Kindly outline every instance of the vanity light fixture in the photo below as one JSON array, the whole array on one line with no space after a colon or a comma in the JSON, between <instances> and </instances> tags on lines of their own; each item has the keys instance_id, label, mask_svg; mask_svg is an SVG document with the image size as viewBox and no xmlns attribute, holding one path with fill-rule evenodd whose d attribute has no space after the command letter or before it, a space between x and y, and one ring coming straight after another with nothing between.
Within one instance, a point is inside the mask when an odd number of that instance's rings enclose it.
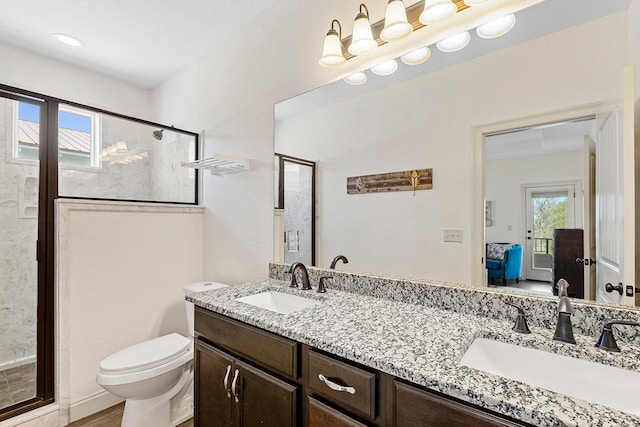
<instances>
[{"instance_id":1,"label":"vanity light fixture","mask_svg":"<svg viewBox=\"0 0 640 427\"><path fill-rule=\"evenodd\" d=\"M322 57L318 60L320 65L326 67L331 67L340 65L346 61L342 52L342 31L340 23L337 19L334 19L331 24L331 28L327 33L324 40ZM334 24L338 24L339 32L334 29Z\"/></svg>"},{"instance_id":2,"label":"vanity light fixture","mask_svg":"<svg viewBox=\"0 0 640 427\"><path fill-rule=\"evenodd\" d=\"M351 85L361 85L365 83L366 83L367 79L365 72L361 71L360 71L344 78L343 80L347 83Z\"/></svg>"},{"instance_id":3,"label":"vanity light fixture","mask_svg":"<svg viewBox=\"0 0 640 427\"><path fill-rule=\"evenodd\" d=\"M436 45L441 52L455 52L467 46L471 39L470 31L476 26L476 33L480 38L491 39L505 34L515 26L516 18L513 12L497 19L492 18L501 15L497 12L507 13L524 9L534 0L521 0L522 5L515 8L511 5L501 4L510 1L494 2L490 0L424 0L416 2L405 8L403 0L387 0L384 19L371 24L368 7L362 2L359 6L359 11L354 21L352 34L343 39L340 21L334 19L325 37L319 64L324 67L337 67L354 58L365 54L376 55L373 51L383 52L386 58L393 57L398 58L406 65L417 65L429 60L432 51L426 46L418 48L420 41L426 44L439 39ZM398 64L396 60L388 60L369 68L376 75L389 75L397 70ZM368 79L363 69L378 61L374 58L355 73L342 79L349 84L358 85L365 83ZM476 16L469 14L474 25L464 24L465 17L456 15L478 5L483 7L476 9ZM426 38L422 38L422 34L400 43L395 44L396 49L385 45L409 36L414 31L423 31ZM446 20L450 17L451 25L465 31L443 38L455 31ZM385 48L380 51L379 46Z\"/></svg>"},{"instance_id":4,"label":"vanity light fixture","mask_svg":"<svg viewBox=\"0 0 640 427\"><path fill-rule=\"evenodd\" d=\"M61 33L55 33L51 35L62 43L66 44L66 45L78 48L84 46L84 44L82 41L75 37L67 34Z\"/></svg>"},{"instance_id":5,"label":"vanity light fixture","mask_svg":"<svg viewBox=\"0 0 640 427\"><path fill-rule=\"evenodd\" d=\"M449 53L458 51L462 49L468 45L470 41L470 35L468 31L467 31L454 35L439 41L435 44L440 51Z\"/></svg>"},{"instance_id":6,"label":"vanity light fixture","mask_svg":"<svg viewBox=\"0 0 640 427\"><path fill-rule=\"evenodd\" d=\"M400 57L401 61L405 64L410 65L417 65L421 64L425 62L429 59L431 55L431 51L429 47L423 47L405 54Z\"/></svg>"},{"instance_id":7,"label":"vanity light fixture","mask_svg":"<svg viewBox=\"0 0 640 427\"><path fill-rule=\"evenodd\" d=\"M389 0L386 8L385 17L385 22L384 27L380 34L381 39L387 42L390 42L402 39L412 33L414 27L407 21L407 14L402 0Z\"/></svg>"},{"instance_id":8,"label":"vanity light fixture","mask_svg":"<svg viewBox=\"0 0 640 427\"><path fill-rule=\"evenodd\" d=\"M387 76L393 74L398 68L398 62L394 59L390 59L371 67L371 71L375 74L379 76Z\"/></svg>"},{"instance_id":9,"label":"vanity light fixture","mask_svg":"<svg viewBox=\"0 0 640 427\"><path fill-rule=\"evenodd\" d=\"M457 6L450 0L425 0L425 7L419 18L420 22L425 25L431 24L445 19L453 15L457 12Z\"/></svg>"},{"instance_id":10,"label":"vanity light fixture","mask_svg":"<svg viewBox=\"0 0 640 427\"><path fill-rule=\"evenodd\" d=\"M464 0L464 3L468 6L470 7L479 6L490 2L492 0Z\"/></svg>"},{"instance_id":11,"label":"vanity light fixture","mask_svg":"<svg viewBox=\"0 0 640 427\"><path fill-rule=\"evenodd\" d=\"M491 39L499 37L505 34L511 30L514 26L516 22L516 18L514 14L510 14L493 20L481 25L476 28L476 32L478 36L484 39Z\"/></svg>"},{"instance_id":12,"label":"vanity light fixture","mask_svg":"<svg viewBox=\"0 0 640 427\"><path fill-rule=\"evenodd\" d=\"M353 55L362 55L372 51L373 50L378 47L378 43L374 40L369 17L369 11L365 4L360 4L359 8L359 12L354 21L352 40L348 50Z\"/></svg>"}]
</instances>

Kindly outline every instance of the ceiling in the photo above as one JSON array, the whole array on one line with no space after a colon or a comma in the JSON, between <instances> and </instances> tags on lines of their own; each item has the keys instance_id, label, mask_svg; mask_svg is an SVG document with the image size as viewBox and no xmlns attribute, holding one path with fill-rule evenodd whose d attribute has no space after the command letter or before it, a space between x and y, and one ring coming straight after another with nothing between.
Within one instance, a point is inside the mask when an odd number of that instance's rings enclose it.
<instances>
[{"instance_id":1,"label":"ceiling","mask_svg":"<svg viewBox=\"0 0 640 427\"><path fill-rule=\"evenodd\" d=\"M582 150L584 146L584 135L594 135L595 119L590 119L548 124L517 131L488 136L485 138L486 146L486 160L524 157Z\"/></svg>"},{"instance_id":2,"label":"ceiling","mask_svg":"<svg viewBox=\"0 0 640 427\"><path fill-rule=\"evenodd\" d=\"M214 44L223 40L239 27L257 19L268 9L274 6L275 0L53 0L1 0L0 5L0 41L113 77L146 88L153 88L181 69ZM344 96L353 96L461 62L554 31L627 8L631 0L580 0L577 8L576 1L562 0L548 0L518 13L518 23L510 34L489 44L480 43L475 40L459 54L439 55L436 51L426 64L397 72L392 78L380 79L370 78L366 85L345 91L342 84L337 89ZM85 44L82 48L74 48L62 44L52 37L52 33L64 33L77 37ZM372 11L383 8L386 2L382 0L370 0ZM405 0L407 6L418 0ZM331 103L336 101L332 94ZM320 99L327 96L319 94Z\"/></svg>"},{"instance_id":3,"label":"ceiling","mask_svg":"<svg viewBox=\"0 0 640 427\"><path fill-rule=\"evenodd\" d=\"M0 4L0 41L26 49L116 78L144 88L153 88L193 60L213 44L222 40L238 27L251 21L272 4L273 0L56 0L2 0ZM85 45L79 48L64 45L52 37L52 33L65 33L80 39Z\"/></svg>"}]
</instances>

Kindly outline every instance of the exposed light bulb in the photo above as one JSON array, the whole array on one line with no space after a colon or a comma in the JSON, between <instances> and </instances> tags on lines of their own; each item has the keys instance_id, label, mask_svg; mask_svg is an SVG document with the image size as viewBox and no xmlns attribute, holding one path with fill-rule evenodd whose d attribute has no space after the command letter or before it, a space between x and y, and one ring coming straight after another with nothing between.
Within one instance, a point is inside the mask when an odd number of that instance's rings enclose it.
<instances>
[{"instance_id":1,"label":"exposed light bulb","mask_svg":"<svg viewBox=\"0 0 640 427\"><path fill-rule=\"evenodd\" d=\"M401 61L405 64L410 65L417 65L426 62L430 58L431 54L429 47L423 47L410 52L405 54L400 57Z\"/></svg>"},{"instance_id":2,"label":"exposed light bulb","mask_svg":"<svg viewBox=\"0 0 640 427\"><path fill-rule=\"evenodd\" d=\"M514 14L510 14L493 20L481 25L476 28L476 32L479 37L486 39L490 39L499 37L505 34L511 30L514 26L516 22L516 18Z\"/></svg>"},{"instance_id":3,"label":"exposed light bulb","mask_svg":"<svg viewBox=\"0 0 640 427\"><path fill-rule=\"evenodd\" d=\"M367 82L367 77L365 73L361 71L360 71L344 78L343 80L347 83L351 85L361 85Z\"/></svg>"},{"instance_id":4,"label":"exposed light bulb","mask_svg":"<svg viewBox=\"0 0 640 427\"><path fill-rule=\"evenodd\" d=\"M444 39L436 43L438 49L443 52L454 52L462 49L468 45L470 41L470 36L469 32L463 32Z\"/></svg>"},{"instance_id":5,"label":"exposed light bulb","mask_svg":"<svg viewBox=\"0 0 640 427\"><path fill-rule=\"evenodd\" d=\"M457 6L450 0L425 0L425 7L419 18L420 22L425 25L431 24L445 19L453 15L457 12Z\"/></svg>"},{"instance_id":6,"label":"exposed light bulb","mask_svg":"<svg viewBox=\"0 0 640 427\"><path fill-rule=\"evenodd\" d=\"M394 59L390 59L371 67L371 71L375 74L381 76L385 76L393 74L398 68L398 62Z\"/></svg>"}]
</instances>

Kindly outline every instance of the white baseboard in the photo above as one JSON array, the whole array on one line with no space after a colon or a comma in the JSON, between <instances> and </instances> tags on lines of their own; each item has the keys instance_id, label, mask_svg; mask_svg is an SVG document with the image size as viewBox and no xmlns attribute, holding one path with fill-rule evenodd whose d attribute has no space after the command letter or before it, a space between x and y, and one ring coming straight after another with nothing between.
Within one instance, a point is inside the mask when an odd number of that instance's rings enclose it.
<instances>
[{"instance_id":1,"label":"white baseboard","mask_svg":"<svg viewBox=\"0 0 640 427\"><path fill-rule=\"evenodd\" d=\"M70 410L69 422L77 421L78 420L101 411L124 401L123 399L105 391L103 391L92 396L88 397L76 402L71 403Z\"/></svg>"}]
</instances>

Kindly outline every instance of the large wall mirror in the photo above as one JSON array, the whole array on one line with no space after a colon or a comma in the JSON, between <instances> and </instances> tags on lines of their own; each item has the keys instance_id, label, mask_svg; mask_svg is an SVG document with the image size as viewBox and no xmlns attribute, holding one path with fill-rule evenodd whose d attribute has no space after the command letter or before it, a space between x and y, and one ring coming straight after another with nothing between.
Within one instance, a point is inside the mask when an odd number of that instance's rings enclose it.
<instances>
[{"instance_id":1,"label":"large wall mirror","mask_svg":"<svg viewBox=\"0 0 640 427\"><path fill-rule=\"evenodd\" d=\"M517 24L511 32L491 44L473 34L469 46L462 51L446 54L433 48L430 60L413 68L402 64L394 76L380 77L367 72L368 80L363 86L351 86L341 80L276 105L275 152L316 162L316 265L326 267L337 254L347 255L349 262L340 269L504 289L522 287L524 281L545 283L543 295L552 296L553 229L583 229L584 236L592 237L598 215L621 217L621 211L594 211L597 194L584 196L596 174L589 175L589 165L596 156L587 146L598 144L608 106L605 102L616 82L622 82L627 59L626 45L628 0L601 1L587 0L572 10L561 2L543 2L517 13ZM357 194L347 194L347 178L432 168L433 186L429 190ZM522 280L490 281L485 264L488 242L522 245ZM564 221L546 224L527 234L528 227L545 209ZM597 292L587 271L582 282L572 285L583 290L585 299L595 299ZM601 252L611 254L614 250L603 246ZM591 260L595 255L583 254L582 259ZM630 304L624 298L610 301ZM617 279L603 279L617 286ZM527 206L533 206L527 220Z\"/></svg>"}]
</instances>

